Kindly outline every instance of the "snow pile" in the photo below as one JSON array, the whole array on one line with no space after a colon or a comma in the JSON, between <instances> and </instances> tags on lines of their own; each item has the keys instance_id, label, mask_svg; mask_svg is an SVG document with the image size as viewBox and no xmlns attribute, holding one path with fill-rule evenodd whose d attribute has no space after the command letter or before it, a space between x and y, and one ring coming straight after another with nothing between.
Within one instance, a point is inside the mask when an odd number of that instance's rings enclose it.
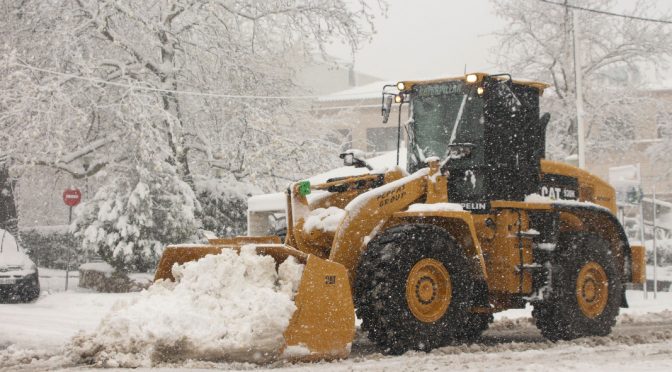
<instances>
[{"instance_id":1,"label":"snow pile","mask_svg":"<svg viewBox=\"0 0 672 372\"><path fill-rule=\"evenodd\" d=\"M528 203L552 203L557 201L556 199L552 199L549 197L539 195L541 194L534 193L532 194L526 195L525 199L524 201Z\"/></svg>"},{"instance_id":2,"label":"snow pile","mask_svg":"<svg viewBox=\"0 0 672 372\"><path fill-rule=\"evenodd\" d=\"M225 250L219 255L209 255L197 261L173 266L173 272L176 282L159 281L133 299L116 303L94 333L75 336L68 350L74 364L83 363L106 367L139 367L190 359L222 361L240 360L249 361L262 361L274 358L284 342L283 335L296 308L293 301L304 267L292 257L281 263L276 272L276 262L272 257L256 255L254 246L245 246L239 256L234 250Z\"/></svg>"},{"instance_id":3,"label":"snow pile","mask_svg":"<svg viewBox=\"0 0 672 372\"><path fill-rule=\"evenodd\" d=\"M377 188L372 189L355 197L346 207L345 210L351 213L350 216L356 217L359 210L367 204L371 200L375 198L383 198L386 194L391 195L393 192L397 192L401 193L403 191L401 187L423 177L426 177L429 173L429 168L422 168L411 175L404 178L393 181Z\"/></svg>"},{"instance_id":4,"label":"snow pile","mask_svg":"<svg viewBox=\"0 0 672 372\"><path fill-rule=\"evenodd\" d=\"M318 208L310 212L305 221L304 226L304 231L307 233L311 233L315 229L327 232L334 232L337 230L338 226L345 215L345 210L335 207L330 207L328 208Z\"/></svg>"},{"instance_id":5,"label":"snow pile","mask_svg":"<svg viewBox=\"0 0 672 372\"><path fill-rule=\"evenodd\" d=\"M438 212L445 211L463 211L463 207L459 204L453 203L439 203L425 204L417 203L409 206L407 212L429 212L440 211Z\"/></svg>"},{"instance_id":6,"label":"snow pile","mask_svg":"<svg viewBox=\"0 0 672 372\"><path fill-rule=\"evenodd\" d=\"M258 195L254 195L247 199L248 207L248 212L267 211L281 211L285 212L287 204L286 195L283 191L278 193L275 193Z\"/></svg>"},{"instance_id":7,"label":"snow pile","mask_svg":"<svg viewBox=\"0 0 672 372\"><path fill-rule=\"evenodd\" d=\"M559 204L571 206L575 206L592 207L604 210L609 212L609 209L605 207L595 203L586 201L582 201L566 199L555 199L535 193L526 196L524 202L529 203L542 203Z\"/></svg>"},{"instance_id":8,"label":"snow pile","mask_svg":"<svg viewBox=\"0 0 672 372\"><path fill-rule=\"evenodd\" d=\"M90 263L85 263L79 266L79 270L82 271L95 271L107 274L110 274L114 272L114 269L109 263L105 262L88 262Z\"/></svg>"},{"instance_id":9,"label":"snow pile","mask_svg":"<svg viewBox=\"0 0 672 372\"><path fill-rule=\"evenodd\" d=\"M0 344L0 370L5 371L12 367L20 365L31 365L25 370L52 370L55 364L59 366L63 364L62 360L60 360L58 356L54 356L50 351L46 350L34 349L35 350L21 348L14 345L9 345L9 346ZM38 368L38 363L43 364L42 368ZM50 362L44 363L45 359Z\"/></svg>"}]
</instances>

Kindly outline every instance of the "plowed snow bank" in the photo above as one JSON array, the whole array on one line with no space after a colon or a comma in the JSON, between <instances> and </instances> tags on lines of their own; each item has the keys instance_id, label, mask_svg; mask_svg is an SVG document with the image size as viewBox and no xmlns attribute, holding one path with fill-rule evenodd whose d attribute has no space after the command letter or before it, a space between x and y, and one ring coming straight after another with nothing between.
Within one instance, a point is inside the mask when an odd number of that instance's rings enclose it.
<instances>
[{"instance_id":1,"label":"plowed snow bank","mask_svg":"<svg viewBox=\"0 0 672 372\"><path fill-rule=\"evenodd\" d=\"M74 338L69 349L73 362L110 367L131 367L150 366L157 363L189 359L220 360L263 360L273 357L283 343L283 334L296 307L293 300L304 267L292 257L281 263L276 272L276 263L272 257L255 255L253 247L244 247L239 255L232 250L225 250L221 255L211 255L197 261L173 267L173 272L176 282L157 282L135 299L118 302L93 334L80 334Z\"/></svg>"}]
</instances>

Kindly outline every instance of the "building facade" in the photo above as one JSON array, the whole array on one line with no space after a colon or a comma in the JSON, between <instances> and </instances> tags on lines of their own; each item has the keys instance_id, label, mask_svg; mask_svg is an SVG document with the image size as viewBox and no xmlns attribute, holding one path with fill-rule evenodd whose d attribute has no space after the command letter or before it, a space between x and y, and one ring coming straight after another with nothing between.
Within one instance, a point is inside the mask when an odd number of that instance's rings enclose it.
<instances>
[{"instance_id":1,"label":"building facade","mask_svg":"<svg viewBox=\"0 0 672 372\"><path fill-rule=\"evenodd\" d=\"M343 150L352 148L364 151L373 155L397 149L398 140L405 141L405 134L403 129L399 133L398 120L400 113L398 104L393 105L388 122L383 124L382 110L382 89L386 85L395 83L383 81L378 81L368 84L322 96L314 103L313 110L319 122L326 123L343 136L340 140L344 143ZM403 105L401 109L401 123L404 124L408 119L408 105Z\"/></svg>"}]
</instances>

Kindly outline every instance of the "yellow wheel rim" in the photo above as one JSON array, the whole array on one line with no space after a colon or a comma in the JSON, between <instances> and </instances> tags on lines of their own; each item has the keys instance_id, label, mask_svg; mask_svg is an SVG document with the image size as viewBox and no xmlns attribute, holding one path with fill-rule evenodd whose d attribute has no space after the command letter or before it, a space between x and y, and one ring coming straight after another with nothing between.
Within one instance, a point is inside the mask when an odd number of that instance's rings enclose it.
<instances>
[{"instance_id":1,"label":"yellow wheel rim","mask_svg":"<svg viewBox=\"0 0 672 372\"><path fill-rule=\"evenodd\" d=\"M412 313L418 320L428 323L434 322L442 317L446 312L451 301L452 293L452 285L450 276L444 265L439 261L430 258L426 258L417 262L411 270L407 278L406 289L406 297L408 306Z\"/></svg>"},{"instance_id":2,"label":"yellow wheel rim","mask_svg":"<svg viewBox=\"0 0 672 372\"><path fill-rule=\"evenodd\" d=\"M608 296L608 278L603 268L600 264L591 261L585 264L579 272L576 284L576 295L579 307L585 316L592 319L602 314L607 304Z\"/></svg>"}]
</instances>

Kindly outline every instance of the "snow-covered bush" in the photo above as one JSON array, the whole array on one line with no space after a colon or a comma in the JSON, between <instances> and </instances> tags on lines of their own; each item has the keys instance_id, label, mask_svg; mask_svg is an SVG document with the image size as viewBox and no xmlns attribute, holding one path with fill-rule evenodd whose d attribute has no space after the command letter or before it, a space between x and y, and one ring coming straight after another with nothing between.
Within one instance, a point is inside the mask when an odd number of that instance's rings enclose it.
<instances>
[{"instance_id":1,"label":"snow-covered bush","mask_svg":"<svg viewBox=\"0 0 672 372\"><path fill-rule=\"evenodd\" d=\"M117 177L109 184L101 188L90 202L84 204L76 209L75 234L83 238L83 247L87 250L95 252L119 271L145 271L153 269L165 244L182 242L193 236L197 232L198 223L196 215L201 208L190 186L179 178L171 165L164 163L151 171L139 165L128 177Z\"/></svg>"},{"instance_id":2,"label":"snow-covered bush","mask_svg":"<svg viewBox=\"0 0 672 372\"><path fill-rule=\"evenodd\" d=\"M198 200L202 208L198 216L201 220L203 229L212 232L218 236L222 236L245 235L247 224L247 198L253 194L262 193L259 189L253 185L240 182L231 177L227 179L218 178L208 179L204 177L198 177L195 182Z\"/></svg>"},{"instance_id":3,"label":"snow-covered bush","mask_svg":"<svg viewBox=\"0 0 672 372\"><path fill-rule=\"evenodd\" d=\"M62 225L60 226L39 226L22 228L19 234L22 246L31 258L38 266L43 267L57 269L65 269L69 258L70 261L70 268L76 267L88 258L81 246L81 238L73 236L68 230L68 225Z\"/></svg>"}]
</instances>

